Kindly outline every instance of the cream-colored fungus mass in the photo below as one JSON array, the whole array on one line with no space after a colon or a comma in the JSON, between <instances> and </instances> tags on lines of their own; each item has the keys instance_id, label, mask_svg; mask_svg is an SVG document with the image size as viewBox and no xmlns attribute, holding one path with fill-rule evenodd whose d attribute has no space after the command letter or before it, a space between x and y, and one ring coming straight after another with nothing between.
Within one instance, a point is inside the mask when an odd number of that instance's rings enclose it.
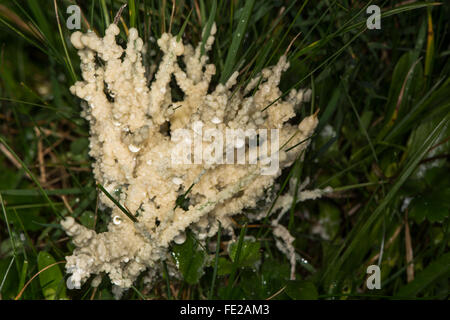
<instances>
[{"instance_id":1,"label":"cream-colored fungus mass","mask_svg":"<svg viewBox=\"0 0 450 320\"><path fill-rule=\"evenodd\" d=\"M166 260L171 267L169 249L170 243L183 243L188 227L200 242L217 234L219 223L234 238L232 215L242 213L244 208L257 208L260 213L248 215L250 219L263 219L273 199L273 186L282 169L292 164L297 158L302 159L302 152L306 147L318 121L315 115L304 118L297 126L287 123L310 95L310 90L293 90L283 99L278 99L282 93L278 87L281 75L290 66L284 55L275 66L264 69L244 87L240 88L236 85L238 73L234 73L226 83L210 88L210 81L216 70L215 64L208 64L208 53L213 45L216 28L214 24L205 45L205 54L201 56L201 43L195 47L177 40L175 36L165 33L156 42L162 52L162 58L158 65L144 67L142 54L146 49L136 29L129 29L126 49L115 42L120 30L116 24L110 24L103 39L92 32L72 34L71 40L81 59L82 80L75 83L69 90L85 102L83 114L90 124L90 155L93 159L94 178L133 215L136 221L131 219L104 194L100 193L100 204L111 209L111 221L106 232L98 233L76 222L73 217L68 217L60 223L76 247L72 255L67 257L66 270L71 274L67 282L68 288L78 288L92 275L97 275L91 283L97 287L101 274L107 274L115 286L116 293L129 288L141 273L146 272L145 280L150 284L161 272L161 261ZM268 162L236 164L198 162L175 164L171 159L180 146L172 134L178 129L192 130L192 125L199 122L203 124L201 130L214 129L225 134L226 129L279 129L279 149L271 151L270 140L259 142L259 147L266 145L270 155L277 154L279 168L272 174L261 174ZM300 200L319 197L328 190L302 191L302 185L297 197L293 197L293 189L279 198L272 212L279 212L278 218L271 220L277 245L291 260L291 278L295 273L296 254L292 245L293 238L278 221L295 199ZM188 191L189 208L176 206L176 199ZM173 99L172 89L175 84L183 93L182 99ZM201 139L203 150L212 143L210 139ZM235 147L245 148L248 142L244 142ZM225 149L232 143L225 140ZM177 268L170 267L173 274Z\"/></svg>"}]
</instances>

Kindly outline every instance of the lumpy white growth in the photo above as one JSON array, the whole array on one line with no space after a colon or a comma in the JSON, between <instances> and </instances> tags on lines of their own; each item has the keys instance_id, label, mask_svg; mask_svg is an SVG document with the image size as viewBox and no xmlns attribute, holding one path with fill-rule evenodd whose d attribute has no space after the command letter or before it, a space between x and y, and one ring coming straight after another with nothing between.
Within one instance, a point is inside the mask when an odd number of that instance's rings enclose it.
<instances>
[{"instance_id":1,"label":"lumpy white growth","mask_svg":"<svg viewBox=\"0 0 450 320\"><path fill-rule=\"evenodd\" d=\"M188 227L202 240L216 235L219 223L232 234L231 216L242 212L244 208L256 206L257 200L264 198L283 168L290 166L306 147L318 121L315 115L305 118L298 126L287 123L295 114L295 110L311 95L310 91L292 90L285 99L278 99L282 93L278 87L282 73L290 66L284 55L276 65L265 69L243 89L235 88L238 72L234 73L226 83L218 85L209 92L210 80L217 70L213 64L208 64L207 54L213 45L216 28L214 24L205 45L205 55L201 55L200 44L195 47L183 43L170 34L164 33L156 42L163 54L159 66L151 65L148 70L154 70L150 85L142 62L143 42L136 29L130 29L126 49L116 43L119 27L111 23L102 39L93 32L83 34L78 31L72 34L71 41L80 56L83 81L78 81L70 89L72 93L87 102L83 115L90 123L90 154L95 160L93 167L95 179L114 195L118 194L117 200L136 217L137 223L131 220L102 193L99 201L111 210L112 220L106 232L98 233L79 224L71 216L60 222L76 247L72 256L67 257L66 269L71 275L66 283L69 288L79 288L91 275L108 274L118 295L129 287L142 272L149 272L145 281L151 283L159 273L160 261L168 258L168 248L171 242L183 243L186 237L185 232ZM280 150L270 151L279 153L279 169L274 175L261 175L265 163L228 165L222 164L172 164L170 155L177 146L170 134L177 129L190 129L198 120L204 124L203 129L215 128L223 132L227 129L279 129ZM274 223L277 244L289 257L295 268L295 253L292 246L293 239L277 219ZM181 101L172 100L171 83L173 79L184 94ZM187 210L176 205L177 198L188 191L189 202ZM298 200L321 196L321 191L308 192L299 193ZM289 206L292 201L292 197L282 201L280 208ZM99 280L97 276L93 284L98 286ZM205 148L210 142L202 141ZM239 147L247 142L239 141ZM276 100L268 109L263 109ZM178 63L181 58L183 67Z\"/></svg>"}]
</instances>

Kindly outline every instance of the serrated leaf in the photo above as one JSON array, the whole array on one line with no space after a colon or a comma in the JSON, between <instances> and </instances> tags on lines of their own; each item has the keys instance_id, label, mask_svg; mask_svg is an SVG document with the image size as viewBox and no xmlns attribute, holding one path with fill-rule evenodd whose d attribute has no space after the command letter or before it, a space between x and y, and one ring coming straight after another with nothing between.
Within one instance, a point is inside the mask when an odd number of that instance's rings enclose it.
<instances>
[{"instance_id":1,"label":"serrated leaf","mask_svg":"<svg viewBox=\"0 0 450 320\"><path fill-rule=\"evenodd\" d=\"M261 284L264 290L265 297L269 297L276 293L279 289L283 287L290 276L290 267L289 263L272 259L268 259L263 262L261 269ZM277 295L275 299L281 296L282 295Z\"/></svg>"},{"instance_id":2,"label":"serrated leaf","mask_svg":"<svg viewBox=\"0 0 450 320\"><path fill-rule=\"evenodd\" d=\"M199 247L197 242L191 234L188 234L186 240L183 244L179 245L174 245L171 253L176 263L176 266L183 276L184 280L190 284L196 284L204 273L204 267L206 259L206 253Z\"/></svg>"},{"instance_id":3,"label":"serrated leaf","mask_svg":"<svg viewBox=\"0 0 450 320\"><path fill-rule=\"evenodd\" d=\"M256 262L260 260L261 257L260 252L260 243L252 241L244 240L242 244L242 247L238 263L238 267L244 267L253 266ZM237 242L233 242L229 248L229 255L232 261L235 262L235 260L238 244Z\"/></svg>"},{"instance_id":4,"label":"serrated leaf","mask_svg":"<svg viewBox=\"0 0 450 320\"><path fill-rule=\"evenodd\" d=\"M93 229L94 227L95 218L95 214L91 211L86 211L80 216L80 220L83 225L88 228Z\"/></svg>"},{"instance_id":5,"label":"serrated leaf","mask_svg":"<svg viewBox=\"0 0 450 320\"><path fill-rule=\"evenodd\" d=\"M226 275L231 273L232 269L232 262L227 259L223 257L220 257L218 261L218 275Z\"/></svg>"},{"instance_id":6,"label":"serrated leaf","mask_svg":"<svg viewBox=\"0 0 450 320\"><path fill-rule=\"evenodd\" d=\"M410 208L409 217L413 219L420 224L426 219L432 223L437 222L442 222L445 218L449 216L450 210L450 203L448 199L450 199L450 189L443 189L422 195L415 198L411 201Z\"/></svg>"},{"instance_id":7,"label":"serrated leaf","mask_svg":"<svg viewBox=\"0 0 450 320\"><path fill-rule=\"evenodd\" d=\"M46 300L62 299L66 298L66 290L64 281L62 273L58 265L54 265L39 274L39 278L43 294ZM56 263L56 262L52 255L45 251L41 251L38 255L38 267L40 271L47 267L51 265Z\"/></svg>"},{"instance_id":8,"label":"serrated leaf","mask_svg":"<svg viewBox=\"0 0 450 320\"><path fill-rule=\"evenodd\" d=\"M240 15L239 22L233 34L232 41L228 51L221 77L219 83L225 83L235 70L233 69L237 66L235 65L238 55L238 51L240 47L248 26L248 21L251 16L251 14L255 1L256 0L249 0L245 2L245 3L242 11Z\"/></svg>"}]
</instances>

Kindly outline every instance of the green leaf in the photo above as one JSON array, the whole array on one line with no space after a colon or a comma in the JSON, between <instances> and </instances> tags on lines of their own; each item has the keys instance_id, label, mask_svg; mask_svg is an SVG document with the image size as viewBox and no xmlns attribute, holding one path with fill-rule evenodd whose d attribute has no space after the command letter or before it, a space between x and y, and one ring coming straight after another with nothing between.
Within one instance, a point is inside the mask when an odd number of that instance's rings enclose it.
<instances>
[{"instance_id":1,"label":"green leaf","mask_svg":"<svg viewBox=\"0 0 450 320\"><path fill-rule=\"evenodd\" d=\"M204 267L206 259L206 253L199 247L197 242L192 235L188 232L186 240L183 244L179 245L174 245L171 253L176 263L176 266L183 276L184 280L190 284L196 284L204 273Z\"/></svg>"},{"instance_id":2,"label":"green leaf","mask_svg":"<svg viewBox=\"0 0 450 320\"><path fill-rule=\"evenodd\" d=\"M233 70L236 66L235 64L238 57L238 51L240 47L242 40L244 37L247 29L248 23L253 7L255 0L249 0L244 2L245 4L241 14L240 15L239 22L237 27L233 34L232 42L228 51L225 63L224 69L220 78L220 83L225 83L235 70Z\"/></svg>"},{"instance_id":3,"label":"green leaf","mask_svg":"<svg viewBox=\"0 0 450 320\"><path fill-rule=\"evenodd\" d=\"M232 269L232 262L227 259L223 257L220 257L218 261L218 275L226 275L231 273Z\"/></svg>"},{"instance_id":4,"label":"green leaf","mask_svg":"<svg viewBox=\"0 0 450 320\"><path fill-rule=\"evenodd\" d=\"M285 290L286 294L291 298L295 300L318 300L318 292L313 282L309 281L301 280L291 280L287 282Z\"/></svg>"},{"instance_id":5,"label":"green leaf","mask_svg":"<svg viewBox=\"0 0 450 320\"><path fill-rule=\"evenodd\" d=\"M86 138L78 138L71 143L70 149L72 154L76 155L81 154L87 151L89 147L89 140Z\"/></svg>"},{"instance_id":6,"label":"green leaf","mask_svg":"<svg viewBox=\"0 0 450 320\"><path fill-rule=\"evenodd\" d=\"M8 190L0 190L0 193L3 195L15 196L32 197L40 196L41 195L41 191L37 189L12 189ZM47 195L67 195L82 194L83 190L79 188L72 188L68 189L58 189L50 190L48 189L44 190ZM85 191L90 191L95 190L92 188L86 188Z\"/></svg>"},{"instance_id":7,"label":"green leaf","mask_svg":"<svg viewBox=\"0 0 450 320\"><path fill-rule=\"evenodd\" d=\"M264 290L265 297L270 297L282 288L290 278L290 264L286 261L281 261L273 258L269 258L263 262L260 270L261 276L261 284ZM276 297L280 297L280 295Z\"/></svg>"},{"instance_id":8,"label":"green leaf","mask_svg":"<svg viewBox=\"0 0 450 320\"><path fill-rule=\"evenodd\" d=\"M450 210L450 204L448 200L450 197L450 188L445 189L437 190L436 191L421 195L415 198L411 201L410 208L409 217L413 219L420 224L426 219L433 223L434 222L442 222L445 218L449 216Z\"/></svg>"},{"instance_id":9,"label":"green leaf","mask_svg":"<svg viewBox=\"0 0 450 320\"><path fill-rule=\"evenodd\" d=\"M260 251L260 243L252 241L244 240L242 244L242 247L238 263L238 267L246 267L253 266L256 262L260 260L261 256ZM237 249L237 242L233 242L229 248L229 254L232 261L235 262L236 255Z\"/></svg>"},{"instance_id":10,"label":"green leaf","mask_svg":"<svg viewBox=\"0 0 450 320\"><path fill-rule=\"evenodd\" d=\"M114 300L114 296L108 289L104 289L100 291L99 298L101 300Z\"/></svg>"},{"instance_id":11,"label":"green leaf","mask_svg":"<svg viewBox=\"0 0 450 320\"><path fill-rule=\"evenodd\" d=\"M136 5L134 0L128 0L129 13L130 17L130 27L132 28L136 27Z\"/></svg>"},{"instance_id":12,"label":"green leaf","mask_svg":"<svg viewBox=\"0 0 450 320\"><path fill-rule=\"evenodd\" d=\"M178 40L176 41L180 41L180 40L184 33L185 27L186 29L187 24L189 21L190 16L192 12L192 8L188 15L179 32L176 39Z\"/></svg>"},{"instance_id":13,"label":"green leaf","mask_svg":"<svg viewBox=\"0 0 450 320\"><path fill-rule=\"evenodd\" d=\"M414 52L408 52L403 55L397 63L394 70L389 91L388 101L386 106L387 110L387 114L385 118L385 122L383 126L383 130L379 133L378 138L382 139L395 121L397 119L399 112L404 111L404 109L411 101L409 90L414 92L414 88L418 88L423 84L419 83L423 80L422 73L422 67L418 60L414 60Z\"/></svg>"},{"instance_id":14,"label":"green leaf","mask_svg":"<svg viewBox=\"0 0 450 320\"><path fill-rule=\"evenodd\" d=\"M250 300L256 299L256 300L260 299L264 299L268 297L265 293L265 289L263 284L258 273L250 269L247 269L240 272L239 281L238 285L244 294L244 299L252 299Z\"/></svg>"},{"instance_id":15,"label":"green leaf","mask_svg":"<svg viewBox=\"0 0 450 320\"><path fill-rule=\"evenodd\" d=\"M328 122L338 106L341 95L341 91L340 88L335 88L329 101L324 111L321 115L319 119L319 123L315 133L317 133L321 132L324 127Z\"/></svg>"},{"instance_id":16,"label":"green leaf","mask_svg":"<svg viewBox=\"0 0 450 320\"><path fill-rule=\"evenodd\" d=\"M20 275L19 283L18 288L18 294L20 291L20 289L24 287L27 274L29 264L27 260L24 260L23 262L22 269Z\"/></svg>"},{"instance_id":17,"label":"green leaf","mask_svg":"<svg viewBox=\"0 0 450 320\"><path fill-rule=\"evenodd\" d=\"M217 0L213 0L211 9L210 14L208 18L208 20L202 36L201 55L203 56L204 54L205 48L204 50L205 44L210 34L212 26L214 22L216 14L217 6Z\"/></svg>"},{"instance_id":18,"label":"green leaf","mask_svg":"<svg viewBox=\"0 0 450 320\"><path fill-rule=\"evenodd\" d=\"M435 58L435 38L434 34L432 16L431 11L431 7L427 8L428 33L427 46L425 64L425 74L424 72L425 77L429 78L429 76L432 72Z\"/></svg>"},{"instance_id":19,"label":"green leaf","mask_svg":"<svg viewBox=\"0 0 450 320\"><path fill-rule=\"evenodd\" d=\"M95 218L95 214L91 211L86 211L80 216L80 220L83 225L88 228L92 229L94 228Z\"/></svg>"},{"instance_id":20,"label":"green leaf","mask_svg":"<svg viewBox=\"0 0 450 320\"><path fill-rule=\"evenodd\" d=\"M416 276L414 280L401 288L398 292L396 296L400 298L404 298L409 297L414 298L425 289L432 283L442 277L444 278L449 275L450 271L450 253L446 253L436 260L428 265L425 269ZM447 277L446 281L448 281L448 277Z\"/></svg>"},{"instance_id":21,"label":"green leaf","mask_svg":"<svg viewBox=\"0 0 450 320\"><path fill-rule=\"evenodd\" d=\"M424 116L436 116L441 119L443 115L447 114L450 109L450 78L437 81L435 85L418 101L404 117L397 119L396 123L390 132L386 135L385 140L391 141L396 137L406 132L415 121L423 120ZM420 125L424 127L424 124Z\"/></svg>"},{"instance_id":22,"label":"green leaf","mask_svg":"<svg viewBox=\"0 0 450 320\"><path fill-rule=\"evenodd\" d=\"M66 290L64 281L62 273L57 264L43 271L39 274L39 278L43 294L46 300L54 300L58 298L66 299ZM49 266L56 263L56 262L52 255L45 251L41 251L38 255L38 267L40 271Z\"/></svg>"},{"instance_id":23,"label":"green leaf","mask_svg":"<svg viewBox=\"0 0 450 320\"><path fill-rule=\"evenodd\" d=\"M101 6L103 11L102 12L104 17L105 23L105 24L107 27L110 23L110 20L107 5L106 7L106 3L105 0L101 0ZM105 28L106 30L106 26Z\"/></svg>"},{"instance_id":24,"label":"green leaf","mask_svg":"<svg viewBox=\"0 0 450 320\"><path fill-rule=\"evenodd\" d=\"M19 278L16 268L13 268L14 258L7 258L0 260L0 293L3 299L12 299L15 297L17 289L17 285Z\"/></svg>"}]
</instances>

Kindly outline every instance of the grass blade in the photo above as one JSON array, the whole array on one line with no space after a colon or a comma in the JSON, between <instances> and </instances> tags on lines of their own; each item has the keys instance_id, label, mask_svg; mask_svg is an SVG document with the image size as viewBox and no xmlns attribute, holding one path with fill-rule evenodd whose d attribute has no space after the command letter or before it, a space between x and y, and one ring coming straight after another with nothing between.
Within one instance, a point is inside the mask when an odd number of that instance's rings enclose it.
<instances>
[{"instance_id":1,"label":"grass blade","mask_svg":"<svg viewBox=\"0 0 450 320\"><path fill-rule=\"evenodd\" d=\"M97 184L97 186L113 203L131 220L136 223L137 221L137 219L126 209L113 197L111 195L101 184Z\"/></svg>"},{"instance_id":2,"label":"grass blade","mask_svg":"<svg viewBox=\"0 0 450 320\"><path fill-rule=\"evenodd\" d=\"M224 69L222 72L219 82L221 83L225 83L234 71L236 60L238 56L238 51L239 49L247 29L248 21L250 17L253 7L255 0L247 0L241 14L237 28L233 34L231 46L230 46L225 62Z\"/></svg>"},{"instance_id":3,"label":"grass blade","mask_svg":"<svg viewBox=\"0 0 450 320\"><path fill-rule=\"evenodd\" d=\"M220 248L221 240L221 224L219 220L219 227L217 236L216 247L215 260L214 265L214 269L212 279L211 288L208 296L208 300L211 300L213 295L215 283L217 275L218 265Z\"/></svg>"},{"instance_id":4,"label":"grass blade","mask_svg":"<svg viewBox=\"0 0 450 320\"><path fill-rule=\"evenodd\" d=\"M204 47L207 40L210 34L212 26L215 20L217 7L217 0L213 0L212 5L211 11L205 28L202 36L201 55L204 55L205 52Z\"/></svg>"}]
</instances>

